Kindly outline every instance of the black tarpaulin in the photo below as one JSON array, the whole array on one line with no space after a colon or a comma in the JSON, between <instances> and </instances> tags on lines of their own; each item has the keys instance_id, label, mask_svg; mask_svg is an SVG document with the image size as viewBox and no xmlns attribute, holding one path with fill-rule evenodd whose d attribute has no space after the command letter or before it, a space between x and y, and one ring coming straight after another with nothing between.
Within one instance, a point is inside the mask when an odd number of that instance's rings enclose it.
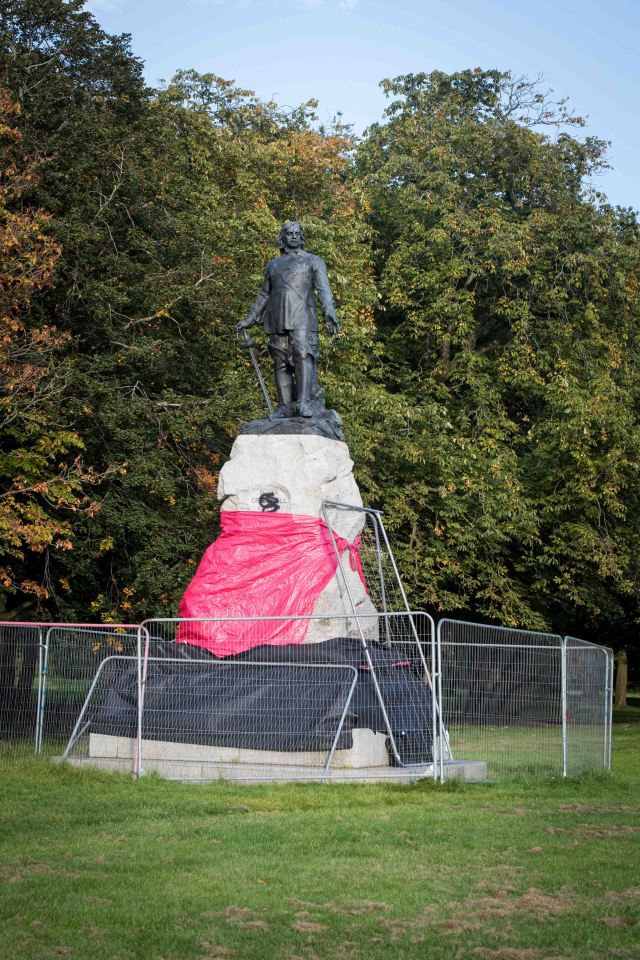
<instances>
[{"instance_id":1,"label":"black tarpaulin","mask_svg":"<svg viewBox=\"0 0 640 960\"><path fill-rule=\"evenodd\" d=\"M149 739L275 751L325 751L332 746L356 670L357 680L337 748L346 750L352 746L351 730L355 727L388 733L371 671L359 639L338 638L313 645L260 646L233 657L216 658L197 648L164 643L149 660L143 702L143 737ZM397 645L391 650L372 644L369 651L402 764L431 762L432 693L413 645ZM121 736L136 736L137 719L137 671L134 665L111 686L103 703L91 713L91 731ZM391 762L398 762L390 749Z\"/></svg>"}]
</instances>

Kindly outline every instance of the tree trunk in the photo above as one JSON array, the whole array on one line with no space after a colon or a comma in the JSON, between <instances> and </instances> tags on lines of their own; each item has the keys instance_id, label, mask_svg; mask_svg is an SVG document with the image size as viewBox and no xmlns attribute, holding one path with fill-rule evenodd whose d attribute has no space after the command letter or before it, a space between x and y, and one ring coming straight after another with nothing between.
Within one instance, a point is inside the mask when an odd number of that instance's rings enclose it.
<instances>
[{"instance_id":1,"label":"tree trunk","mask_svg":"<svg viewBox=\"0 0 640 960\"><path fill-rule=\"evenodd\" d=\"M617 667L615 685L614 708L622 708L627 706L627 689L628 671L627 652L625 647L617 654L616 661Z\"/></svg>"}]
</instances>

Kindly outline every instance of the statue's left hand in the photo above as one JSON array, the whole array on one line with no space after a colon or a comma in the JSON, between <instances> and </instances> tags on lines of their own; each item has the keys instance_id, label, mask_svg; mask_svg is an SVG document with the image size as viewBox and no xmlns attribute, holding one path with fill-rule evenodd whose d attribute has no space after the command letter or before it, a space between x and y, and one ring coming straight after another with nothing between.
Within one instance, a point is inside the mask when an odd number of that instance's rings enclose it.
<instances>
[{"instance_id":1,"label":"statue's left hand","mask_svg":"<svg viewBox=\"0 0 640 960\"><path fill-rule=\"evenodd\" d=\"M325 319L325 324L327 332L332 336L336 335L340 329L340 325L338 319L334 316L326 316Z\"/></svg>"}]
</instances>

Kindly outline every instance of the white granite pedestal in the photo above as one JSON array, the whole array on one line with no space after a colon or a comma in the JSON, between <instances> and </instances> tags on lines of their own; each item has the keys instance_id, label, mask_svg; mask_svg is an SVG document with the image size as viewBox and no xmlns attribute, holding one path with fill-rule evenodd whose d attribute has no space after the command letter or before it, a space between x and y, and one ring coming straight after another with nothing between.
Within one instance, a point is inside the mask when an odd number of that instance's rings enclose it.
<instances>
[{"instance_id":1,"label":"white granite pedestal","mask_svg":"<svg viewBox=\"0 0 640 960\"><path fill-rule=\"evenodd\" d=\"M353 465L346 442L311 434L288 434L284 435L240 435L234 443L230 458L219 473L218 497L222 502L221 510L261 511L267 507L283 513L321 517L322 500L330 500L362 507L362 499L353 474ZM339 636L360 636L340 570L336 574L319 596L312 615L345 618L338 622L327 620L311 621L303 643L317 643ZM358 614L364 618L361 622L367 640L376 640L378 636L376 609L367 595L359 575L350 565L349 550L342 554L343 568ZM365 515L356 511L334 511L330 519L332 528L339 535L352 543L364 528Z\"/></svg>"}]
</instances>

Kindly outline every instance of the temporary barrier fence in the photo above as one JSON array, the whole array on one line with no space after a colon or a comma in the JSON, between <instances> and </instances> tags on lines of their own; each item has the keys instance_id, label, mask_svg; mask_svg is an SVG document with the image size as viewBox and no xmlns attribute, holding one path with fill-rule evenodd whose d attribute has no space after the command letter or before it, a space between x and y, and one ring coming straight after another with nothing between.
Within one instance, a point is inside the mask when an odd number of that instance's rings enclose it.
<instances>
[{"instance_id":1,"label":"temporary barrier fence","mask_svg":"<svg viewBox=\"0 0 640 960\"><path fill-rule=\"evenodd\" d=\"M39 623L0 622L0 753L15 755L33 752L37 747L37 725L42 677L44 637L47 626Z\"/></svg>"},{"instance_id":2,"label":"temporary barrier fence","mask_svg":"<svg viewBox=\"0 0 640 960\"><path fill-rule=\"evenodd\" d=\"M109 625L0 621L0 755L16 755L41 751L45 742L48 753L65 744L101 660L111 653L128 649L129 653L136 653L138 625L107 624Z\"/></svg>"},{"instance_id":3,"label":"temporary barrier fence","mask_svg":"<svg viewBox=\"0 0 640 960\"><path fill-rule=\"evenodd\" d=\"M381 512L368 507L324 499L321 509L322 516L327 527L337 564L336 579L342 608L356 617L374 612L384 615L400 611L407 615L405 624L417 642L418 638L413 629L410 616L411 610L384 524ZM336 539L335 531L352 542L352 547L341 553Z\"/></svg>"},{"instance_id":4,"label":"temporary barrier fence","mask_svg":"<svg viewBox=\"0 0 640 960\"><path fill-rule=\"evenodd\" d=\"M36 749L41 752L46 731L48 744L64 743L71 732L101 663L117 655L136 655L137 649L138 625L78 625L49 625L45 635L39 696L38 720L36 734Z\"/></svg>"},{"instance_id":5,"label":"temporary barrier fence","mask_svg":"<svg viewBox=\"0 0 640 960\"><path fill-rule=\"evenodd\" d=\"M611 769L611 736L614 660L613 650L569 636L563 639L564 674L563 693L563 776L576 776L589 769Z\"/></svg>"},{"instance_id":6,"label":"temporary barrier fence","mask_svg":"<svg viewBox=\"0 0 640 960\"><path fill-rule=\"evenodd\" d=\"M144 622L140 632L137 755L139 765L144 766L145 742L169 737L171 727L193 743L208 743L241 751L250 779L313 778L313 773L327 779L337 750L337 763L371 767L372 750L380 767L392 765L400 777L402 770L431 764L434 739L433 702L427 658L433 657L434 622L425 613L358 614L359 630L354 630L354 619L346 611L344 616L324 616L185 620L163 619ZM222 661L208 657L206 647L239 635L244 645L250 645L248 652ZM312 636L315 642L287 646L287 639ZM162 672L171 674L171 687L162 684ZM350 685L353 672L360 681L352 690ZM193 765L186 768L185 776L194 779ZM265 645L277 635L279 646ZM294 753L298 771L290 769ZM223 759L227 755L219 748L215 755ZM267 767L265 750L273 755ZM352 730L352 716L357 715L357 726ZM198 709L186 708L191 701ZM175 719L167 726L168 715Z\"/></svg>"},{"instance_id":7,"label":"temporary barrier fence","mask_svg":"<svg viewBox=\"0 0 640 960\"><path fill-rule=\"evenodd\" d=\"M444 762L453 759L439 704L438 676L434 623L430 617L430 666L417 627L417 617L426 615L412 613L385 527L382 512L369 507L324 499L321 508L322 516L329 532L337 563L337 582L344 608L352 613L365 653L367 648L366 623L367 605L378 613L381 626L388 632L393 621L388 615L390 611L402 611L402 618L397 622L405 626L404 641L415 647L421 658L425 684L429 686L432 709L432 743L435 775L435 757L439 758L442 777ZM334 531L354 542L350 551L341 552ZM354 569L361 575L366 596L362 597L362 585L354 575ZM382 643L392 644L389 633L378 637ZM376 681L377 696L383 700Z\"/></svg>"},{"instance_id":8,"label":"temporary barrier fence","mask_svg":"<svg viewBox=\"0 0 640 960\"><path fill-rule=\"evenodd\" d=\"M186 762L190 750L216 746L218 763L226 756L237 767L239 749L259 767L260 750L277 753L283 726L269 728L275 716L288 721L293 744L320 748L278 751L314 755L299 758L299 777L324 779L348 775L349 752L348 744L361 737L351 715L376 708L385 724L364 750L385 751L395 775L414 772L431 750L431 775L442 780L453 757L486 762L490 780L506 776L576 776L587 770L610 770L613 673L613 651L575 638L442 619L436 633L430 616L416 611L369 615L347 608L343 617L261 618L243 622L255 651L222 662L211 657L205 648L192 645L203 621L153 620L139 626L0 622L0 754L55 753L78 759L91 753L91 736L104 737L105 716L110 717L108 731L130 755L129 769L144 770L146 744L180 723L189 743L181 742ZM314 630L316 640L349 639L352 662L344 659L344 651L320 642L302 646L296 658L277 662L278 647L264 646L284 618L292 629ZM212 741L205 721L241 687L245 692L244 728L227 713L227 754L218 728ZM316 712L329 705L313 738L295 741L295 724L313 707ZM184 706L172 686L177 682L191 688L198 704L193 716L184 717ZM166 765L168 772L192 780L173 740ZM278 779L292 772L285 763L254 771L253 779ZM427 726L412 748L402 724L417 723ZM394 683L399 674L393 664L409 661L410 682ZM363 701L359 683L351 689L355 669L359 681L367 673L368 700ZM129 711L119 729L113 709L122 700ZM236 629L238 621L209 621L217 629ZM163 683L168 697L157 699Z\"/></svg>"},{"instance_id":9,"label":"temporary barrier fence","mask_svg":"<svg viewBox=\"0 0 640 960\"><path fill-rule=\"evenodd\" d=\"M508 776L576 776L590 769L610 769L612 660L612 650L569 637L445 619L438 623L437 642L442 713L454 754L477 754L487 761L489 778Z\"/></svg>"}]
</instances>

